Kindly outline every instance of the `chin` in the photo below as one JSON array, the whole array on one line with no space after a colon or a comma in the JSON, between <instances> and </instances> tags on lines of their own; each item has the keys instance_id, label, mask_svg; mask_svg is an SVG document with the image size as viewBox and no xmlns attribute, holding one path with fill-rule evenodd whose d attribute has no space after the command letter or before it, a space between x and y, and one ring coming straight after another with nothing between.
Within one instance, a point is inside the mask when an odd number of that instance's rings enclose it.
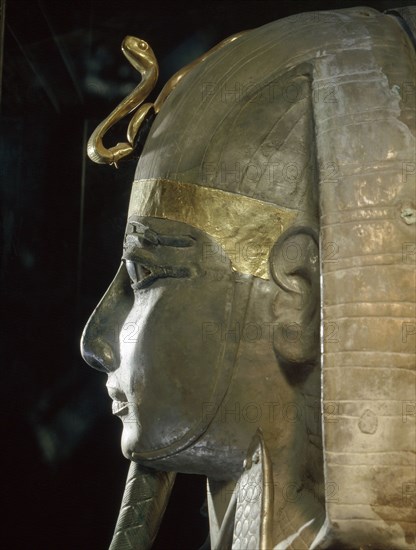
<instances>
[{"instance_id":1,"label":"chin","mask_svg":"<svg viewBox=\"0 0 416 550\"><path fill-rule=\"evenodd\" d=\"M236 453L232 455L228 454L226 449L222 454L219 449L212 449L202 448L194 445L179 452L159 457L155 459L143 458L137 448L137 441L135 447L123 439L122 444L122 450L125 457L138 463L146 467L164 471L170 471L187 474L203 475L216 480L237 480L240 476L243 470L244 453Z\"/></svg>"},{"instance_id":2,"label":"chin","mask_svg":"<svg viewBox=\"0 0 416 550\"><path fill-rule=\"evenodd\" d=\"M123 422L123 430L121 440L121 449L124 456L129 460L133 460L133 453L137 453L139 445L141 430L139 426L133 423L127 426Z\"/></svg>"}]
</instances>

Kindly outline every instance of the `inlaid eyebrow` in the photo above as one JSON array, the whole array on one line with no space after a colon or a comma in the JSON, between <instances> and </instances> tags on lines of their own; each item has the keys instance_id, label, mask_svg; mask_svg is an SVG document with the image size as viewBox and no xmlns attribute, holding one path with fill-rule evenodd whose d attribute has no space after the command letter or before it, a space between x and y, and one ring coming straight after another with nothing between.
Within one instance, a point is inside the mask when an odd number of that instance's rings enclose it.
<instances>
[{"instance_id":1,"label":"inlaid eyebrow","mask_svg":"<svg viewBox=\"0 0 416 550\"><path fill-rule=\"evenodd\" d=\"M124 251L122 256L122 260L128 260L138 262L146 267L150 267L159 265L160 261L153 253L148 250L139 247L135 247L132 243L128 243L126 247L124 247Z\"/></svg>"},{"instance_id":2,"label":"inlaid eyebrow","mask_svg":"<svg viewBox=\"0 0 416 550\"><path fill-rule=\"evenodd\" d=\"M134 228L133 232L126 235L126 244L132 244L136 241L141 244L144 242L157 246L158 245L183 248L193 246L195 243L195 239L188 235L167 235L158 233L152 229L139 222L130 222L130 225Z\"/></svg>"}]
</instances>

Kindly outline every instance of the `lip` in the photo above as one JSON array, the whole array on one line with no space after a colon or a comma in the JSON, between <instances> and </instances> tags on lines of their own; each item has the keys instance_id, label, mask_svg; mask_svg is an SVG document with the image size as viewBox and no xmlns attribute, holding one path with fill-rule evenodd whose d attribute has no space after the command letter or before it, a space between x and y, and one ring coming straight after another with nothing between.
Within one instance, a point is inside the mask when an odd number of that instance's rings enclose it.
<instances>
[{"instance_id":1,"label":"lip","mask_svg":"<svg viewBox=\"0 0 416 550\"><path fill-rule=\"evenodd\" d=\"M128 412L128 402L114 401L113 400L112 407L112 414L121 417L127 414Z\"/></svg>"},{"instance_id":2,"label":"lip","mask_svg":"<svg viewBox=\"0 0 416 550\"><path fill-rule=\"evenodd\" d=\"M119 388L111 386L107 386L109 396L110 396L113 401L112 406L112 414L122 417L128 413L128 401L126 396Z\"/></svg>"}]
</instances>

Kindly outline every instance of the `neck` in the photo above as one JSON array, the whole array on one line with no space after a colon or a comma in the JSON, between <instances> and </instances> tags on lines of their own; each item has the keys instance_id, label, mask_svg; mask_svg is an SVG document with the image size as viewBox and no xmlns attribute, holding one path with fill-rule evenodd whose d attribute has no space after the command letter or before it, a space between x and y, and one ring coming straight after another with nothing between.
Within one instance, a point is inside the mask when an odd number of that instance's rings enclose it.
<instances>
[{"instance_id":1,"label":"neck","mask_svg":"<svg viewBox=\"0 0 416 550\"><path fill-rule=\"evenodd\" d=\"M270 500L262 501L262 507L256 512L257 502L255 498L252 504L246 502L248 488L261 480L256 481L256 474L247 474L252 478L243 476L237 484L235 499L231 498L236 482L216 482L209 479L208 496L211 536L212 543L215 548L230 546L236 526L234 517L236 501L242 503L245 517L248 508L251 517L253 507L255 515L251 521L255 521L250 531L255 533L266 518L272 513L271 527L266 528L271 535L269 542L274 550L309 549L317 536L325 518L323 498L317 487L322 487L322 483L318 483L317 464L321 464L322 451L315 447L309 448L307 443L303 445L296 441L297 452L295 457L292 452L287 452L288 447L277 449L276 435L271 432L263 434L262 440L268 457L262 465L262 477L270 490L270 481L265 465L271 463L273 489ZM249 461L252 454L252 448L247 455ZM301 464L298 457L302 457ZM228 499L223 498L228 494Z\"/></svg>"},{"instance_id":2,"label":"neck","mask_svg":"<svg viewBox=\"0 0 416 550\"><path fill-rule=\"evenodd\" d=\"M239 399L241 389L235 388L236 393L231 393L228 405L229 409L239 402L241 414L233 427L232 434L237 434L244 416L249 417L251 410L246 404L252 404L252 413L260 422L246 424L246 428L252 438L257 426L262 429L264 442L268 452L272 466L273 484L273 547L280 550L292 548L297 550L309 548L319 532L325 517L323 487L322 446L320 408L320 381L319 370L315 369L300 386L294 386L278 375L269 372L257 373L257 384L245 384L245 400ZM260 403L248 388L259 387L259 379L266 380L271 393L261 392L264 397ZM280 371L275 364L274 373ZM244 366L240 363L239 368L244 370ZM232 421L233 415L226 418ZM229 422L222 424L223 429Z\"/></svg>"}]
</instances>

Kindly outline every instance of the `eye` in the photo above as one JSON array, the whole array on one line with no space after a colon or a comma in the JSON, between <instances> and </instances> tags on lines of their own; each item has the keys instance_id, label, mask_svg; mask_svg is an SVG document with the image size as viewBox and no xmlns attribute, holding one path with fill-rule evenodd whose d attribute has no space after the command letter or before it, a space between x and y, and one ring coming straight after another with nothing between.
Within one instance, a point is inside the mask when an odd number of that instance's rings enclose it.
<instances>
[{"instance_id":1,"label":"eye","mask_svg":"<svg viewBox=\"0 0 416 550\"><path fill-rule=\"evenodd\" d=\"M126 268L131 281L131 286L134 291L148 287L155 281L159 279L170 278L190 278L192 275L190 268L182 266L164 266L150 265L146 266L142 263L123 257Z\"/></svg>"},{"instance_id":2,"label":"eye","mask_svg":"<svg viewBox=\"0 0 416 550\"><path fill-rule=\"evenodd\" d=\"M148 278L153 273L148 269L142 265L136 262L129 260L125 260L126 269L133 285L136 287L138 285L142 286L143 281Z\"/></svg>"}]
</instances>

